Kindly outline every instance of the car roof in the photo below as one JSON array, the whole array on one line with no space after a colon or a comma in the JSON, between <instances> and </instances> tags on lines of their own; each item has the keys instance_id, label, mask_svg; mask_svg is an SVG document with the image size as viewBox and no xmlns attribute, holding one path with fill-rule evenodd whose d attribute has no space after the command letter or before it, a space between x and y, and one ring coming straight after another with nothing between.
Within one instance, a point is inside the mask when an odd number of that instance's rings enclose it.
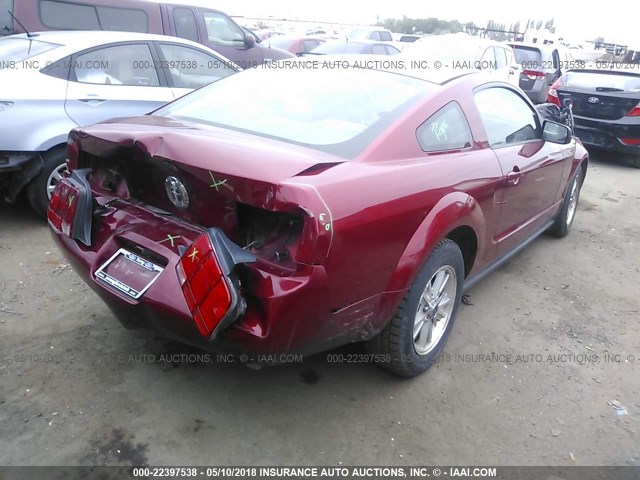
<instances>
[{"instance_id":1,"label":"car roof","mask_svg":"<svg viewBox=\"0 0 640 480\"><path fill-rule=\"evenodd\" d=\"M529 48L534 48L538 49L542 51L550 51L556 49L560 50L564 46L557 44L542 44L530 42L509 42L509 44L512 48L516 48L519 46Z\"/></svg>"}]
</instances>

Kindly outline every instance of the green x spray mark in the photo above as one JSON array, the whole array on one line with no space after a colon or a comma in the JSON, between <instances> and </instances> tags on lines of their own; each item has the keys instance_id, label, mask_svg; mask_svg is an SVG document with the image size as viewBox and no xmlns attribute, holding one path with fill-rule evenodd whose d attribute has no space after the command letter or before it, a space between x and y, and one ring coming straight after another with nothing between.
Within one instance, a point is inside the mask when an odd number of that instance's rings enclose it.
<instances>
[{"instance_id":1,"label":"green x spray mark","mask_svg":"<svg viewBox=\"0 0 640 480\"><path fill-rule=\"evenodd\" d=\"M213 174L209 170L209 173L211 177L212 183L210 186L211 188L215 188L217 192L218 190L219 192L219 187L226 184L227 183L227 179L222 180L217 182Z\"/></svg>"},{"instance_id":2,"label":"green x spray mark","mask_svg":"<svg viewBox=\"0 0 640 480\"><path fill-rule=\"evenodd\" d=\"M181 238L182 237L178 236L167 235L167 238L162 240L158 242L160 244L166 242L170 242L172 248L173 246L174 248L174 241Z\"/></svg>"}]
</instances>

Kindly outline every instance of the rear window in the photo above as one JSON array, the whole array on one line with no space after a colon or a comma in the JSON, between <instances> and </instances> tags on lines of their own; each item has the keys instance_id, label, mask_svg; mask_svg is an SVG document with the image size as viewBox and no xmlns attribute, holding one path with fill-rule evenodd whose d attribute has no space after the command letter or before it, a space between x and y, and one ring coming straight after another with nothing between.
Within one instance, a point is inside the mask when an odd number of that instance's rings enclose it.
<instances>
[{"instance_id":1,"label":"rear window","mask_svg":"<svg viewBox=\"0 0 640 480\"><path fill-rule=\"evenodd\" d=\"M524 68L540 68L542 65L541 51L535 48L513 46L513 50L516 62Z\"/></svg>"},{"instance_id":2,"label":"rear window","mask_svg":"<svg viewBox=\"0 0 640 480\"><path fill-rule=\"evenodd\" d=\"M22 37L6 37L0 39L0 62L18 62L23 61L59 47L60 45Z\"/></svg>"},{"instance_id":3,"label":"rear window","mask_svg":"<svg viewBox=\"0 0 640 480\"><path fill-rule=\"evenodd\" d=\"M146 13L141 10L89 5L63 2L52 0L41 0L40 5L40 18L42 23L49 28L65 30L106 30L115 31L148 32L148 19Z\"/></svg>"},{"instance_id":4,"label":"rear window","mask_svg":"<svg viewBox=\"0 0 640 480\"><path fill-rule=\"evenodd\" d=\"M601 91L615 91L633 93L640 92L640 74L625 72L597 71L569 71L565 77L565 86L573 88Z\"/></svg>"},{"instance_id":5,"label":"rear window","mask_svg":"<svg viewBox=\"0 0 640 480\"><path fill-rule=\"evenodd\" d=\"M346 70L324 69L299 70L262 68L245 71L214 83L157 110L154 114L214 125L326 151L349 159L358 154L415 102L437 87L429 82L387 72L359 69Z\"/></svg>"},{"instance_id":6,"label":"rear window","mask_svg":"<svg viewBox=\"0 0 640 480\"><path fill-rule=\"evenodd\" d=\"M9 11L13 12L13 0L0 0L0 35L8 35L13 33L13 21L8 12Z\"/></svg>"}]
</instances>

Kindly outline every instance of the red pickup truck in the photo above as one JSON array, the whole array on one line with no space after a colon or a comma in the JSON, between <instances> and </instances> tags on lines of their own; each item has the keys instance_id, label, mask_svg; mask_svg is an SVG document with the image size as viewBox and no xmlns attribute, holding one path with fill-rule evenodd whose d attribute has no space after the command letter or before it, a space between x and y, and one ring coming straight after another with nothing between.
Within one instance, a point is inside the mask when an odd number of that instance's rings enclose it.
<instances>
[{"instance_id":1,"label":"red pickup truck","mask_svg":"<svg viewBox=\"0 0 640 480\"><path fill-rule=\"evenodd\" d=\"M223 12L208 7L206 2L196 0L188 1L177 1L119 0L0 0L0 35L10 35L16 33L56 30L99 30L128 31L161 34L175 36L198 42L211 48L245 69L270 61L293 57L290 53L280 49L263 46L252 32L240 26L231 18Z\"/></svg>"}]
</instances>

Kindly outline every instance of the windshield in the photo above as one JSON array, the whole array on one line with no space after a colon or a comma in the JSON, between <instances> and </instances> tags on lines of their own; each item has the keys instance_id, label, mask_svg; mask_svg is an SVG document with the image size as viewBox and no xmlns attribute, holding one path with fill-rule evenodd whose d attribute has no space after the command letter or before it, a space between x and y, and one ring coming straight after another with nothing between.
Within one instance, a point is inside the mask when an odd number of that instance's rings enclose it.
<instances>
[{"instance_id":1,"label":"windshield","mask_svg":"<svg viewBox=\"0 0 640 480\"><path fill-rule=\"evenodd\" d=\"M623 92L634 93L640 92L640 74L624 72L598 71L571 71L566 74L564 86L580 89L591 90L615 90Z\"/></svg>"},{"instance_id":2,"label":"windshield","mask_svg":"<svg viewBox=\"0 0 640 480\"><path fill-rule=\"evenodd\" d=\"M420 97L437 87L435 84L387 72L359 69L340 70L321 67L317 69L302 70L261 68L245 71L206 87L155 111L155 115L175 117L232 129L281 140L322 150L349 158L358 154Z\"/></svg>"},{"instance_id":3,"label":"windshield","mask_svg":"<svg viewBox=\"0 0 640 480\"><path fill-rule=\"evenodd\" d=\"M59 47L60 45L27 38L27 37L13 37L8 37L0 38L0 61L9 62L13 61L18 62L26 60L35 56L53 49Z\"/></svg>"},{"instance_id":4,"label":"windshield","mask_svg":"<svg viewBox=\"0 0 640 480\"><path fill-rule=\"evenodd\" d=\"M347 37L351 39L368 39L369 35L371 31L367 29L353 29L348 33Z\"/></svg>"}]
</instances>

